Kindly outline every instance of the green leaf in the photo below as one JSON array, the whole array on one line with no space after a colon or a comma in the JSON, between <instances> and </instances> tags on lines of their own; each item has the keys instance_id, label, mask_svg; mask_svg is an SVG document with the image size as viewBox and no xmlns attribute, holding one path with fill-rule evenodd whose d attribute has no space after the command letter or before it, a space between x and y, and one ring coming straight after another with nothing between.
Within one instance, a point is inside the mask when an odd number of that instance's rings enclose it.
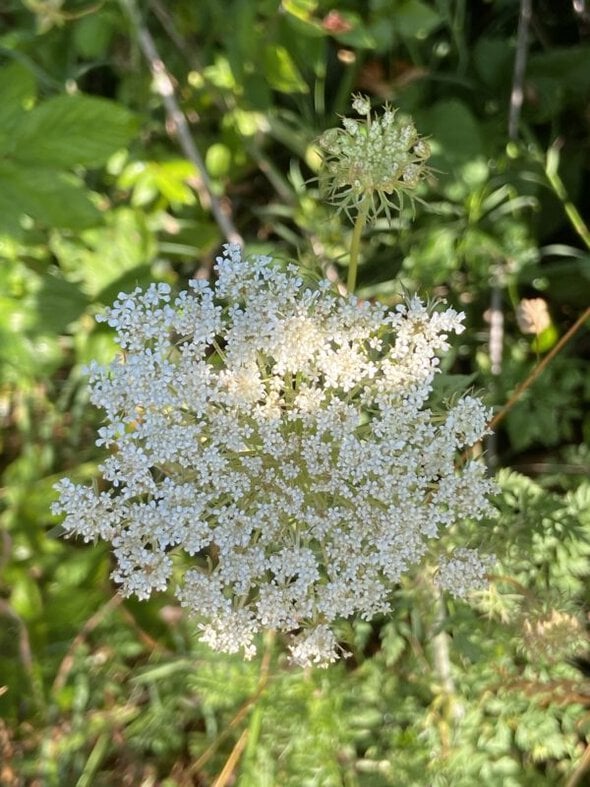
<instances>
[{"instance_id":1,"label":"green leaf","mask_svg":"<svg viewBox=\"0 0 590 787\"><path fill-rule=\"evenodd\" d=\"M31 166L20 166L12 162L5 160L0 162L0 229L10 234L20 230L20 219L24 213L46 225L71 229L83 229L99 223L101 216L98 210L89 200L87 191L79 178L52 170Z\"/></svg>"},{"instance_id":2,"label":"green leaf","mask_svg":"<svg viewBox=\"0 0 590 787\"><path fill-rule=\"evenodd\" d=\"M44 102L20 119L15 133L16 137L11 152L12 158L28 164L59 167L70 167L78 165L93 166L103 165L111 155L127 144L137 131L137 121L134 115L122 106L107 100L81 95L62 95Z\"/></svg>"},{"instance_id":3,"label":"green leaf","mask_svg":"<svg viewBox=\"0 0 590 787\"><path fill-rule=\"evenodd\" d=\"M540 79L557 80L570 101L575 101L588 96L590 92L590 69L587 65L590 61L590 46L586 45L557 48L552 48L547 51L531 55L527 69L527 80L531 80L535 83Z\"/></svg>"},{"instance_id":4,"label":"green leaf","mask_svg":"<svg viewBox=\"0 0 590 787\"><path fill-rule=\"evenodd\" d=\"M12 234L20 230L20 219L24 213L47 225L72 229L83 229L100 223L101 215L95 206L90 202L87 191L79 178L50 169L40 167L21 165L4 159L0 164L0 230Z\"/></svg>"},{"instance_id":5,"label":"green leaf","mask_svg":"<svg viewBox=\"0 0 590 787\"><path fill-rule=\"evenodd\" d=\"M478 40L474 50L474 66L483 83L496 91L500 91L504 94L507 93L510 85L514 59L514 53L511 47L507 45L506 38L493 38L484 36Z\"/></svg>"},{"instance_id":6,"label":"green leaf","mask_svg":"<svg viewBox=\"0 0 590 787\"><path fill-rule=\"evenodd\" d=\"M400 35L406 38L425 38L442 23L442 18L437 12L420 0L406 0L395 9L393 16L393 27Z\"/></svg>"},{"instance_id":7,"label":"green leaf","mask_svg":"<svg viewBox=\"0 0 590 787\"><path fill-rule=\"evenodd\" d=\"M287 50L283 46L269 45L264 48L264 63L265 75L270 85L275 89L285 93L304 93L308 92L308 87L298 70Z\"/></svg>"},{"instance_id":8,"label":"green leaf","mask_svg":"<svg viewBox=\"0 0 590 787\"><path fill-rule=\"evenodd\" d=\"M425 126L424 130L432 135L433 157L433 163L444 172L448 170L449 166L459 166L483 154L483 143L478 122L469 109L463 102L456 99L438 101L425 117Z\"/></svg>"},{"instance_id":9,"label":"green leaf","mask_svg":"<svg viewBox=\"0 0 590 787\"><path fill-rule=\"evenodd\" d=\"M110 17L107 13L89 15L82 18L78 21L74 28L73 35L73 40L77 50L84 58L88 59L104 57L106 51L116 29L116 20Z\"/></svg>"},{"instance_id":10,"label":"green leaf","mask_svg":"<svg viewBox=\"0 0 590 787\"><path fill-rule=\"evenodd\" d=\"M17 63L13 63L0 70L0 150L3 146L2 141L3 134L10 130L15 122L25 111L28 105L34 100L36 93L36 81L30 70Z\"/></svg>"},{"instance_id":11,"label":"green leaf","mask_svg":"<svg viewBox=\"0 0 590 787\"><path fill-rule=\"evenodd\" d=\"M132 189L132 203L135 207L148 204L158 197L164 197L169 204L195 204L195 195L188 183L195 174L195 166L190 162L183 159L174 159L162 162L154 161L135 161L128 164L118 178L117 185L123 189Z\"/></svg>"},{"instance_id":12,"label":"green leaf","mask_svg":"<svg viewBox=\"0 0 590 787\"><path fill-rule=\"evenodd\" d=\"M535 353L546 353L554 346L559 338L559 334L554 324L551 324L532 340L531 347Z\"/></svg>"},{"instance_id":13,"label":"green leaf","mask_svg":"<svg viewBox=\"0 0 590 787\"><path fill-rule=\"evenodd\" d=\"M84 312L88 304L88 300L77 285L47 273L42 279L42 286L35 296L39 328L44 331L60 334L64 333L67 327Z\"/></svg>"},{"instance_id":14,"label":"green leaf","mask_svg":"<svg viewBox=\"0 0 590 787\"><path fill-rule=\"evenodd\" d=\"M286 13L294 16L299 19L306 21L309 21L316 10L318 5L317 0L283 0L282 5Z\"/></svg>"}]
</instances>

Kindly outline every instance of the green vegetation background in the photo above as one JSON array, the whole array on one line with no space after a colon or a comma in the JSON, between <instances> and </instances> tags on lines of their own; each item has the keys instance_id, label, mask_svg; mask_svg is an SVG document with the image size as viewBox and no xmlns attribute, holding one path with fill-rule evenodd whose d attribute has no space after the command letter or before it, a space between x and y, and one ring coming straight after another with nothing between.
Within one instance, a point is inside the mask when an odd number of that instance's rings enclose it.
<instances>
[{"instance_id":1,"label":"green vegetation background","mask_svg":"<svg viewBox=\"0 0 590 787\"><path fill-rule=\"evenodd\" d=\"M532 7L527 45L518 42L519 16L530 8L529 0L170 0L5 0L0 5L0 550L0 785L242 785L280 786L577 785L590 778L588 648L590 525L589 334L582 327L504 420L486 451L500 481L499 518L491 532L472 534L501 559L493 588L472 607L447 599L438 607L418 578L397 590L393 617L341 628L353 657L323 672L290 668L279 641L267 641L253 663L211 653L195 637L195 622L185 620L170 595L142 604L119 598L109 576L112 561L105 546L65 541L49 512L55 482L64 474L90 482L101 459L93 438L101 416L88 405L82 366L114 355L113 335L93 318L119 291L163 279L180 289L194 275L207 275L227 233L239 232L250 252L268 252L344 278L351 228L317 199L315 138L348 111L351 90L409 112L433 146L436 177L423 187L415 214L404 209L392 226L379 222L365 235L359 294L394 303L404 290L444 297L467 313L467 327L447 366L499 407L589 305L590 239L582 219L590 198L590 10L584 2L538 0ZM171 86L210 179L209 185L175 134L178 124L161 98ZM538 335L522 333L515 312L522 299L544 299L551 320ZM527 55L519 117L508 123L517 53ZM490 327L503 317L502 362L490 359Z\"/></svg>"}]
</instances>

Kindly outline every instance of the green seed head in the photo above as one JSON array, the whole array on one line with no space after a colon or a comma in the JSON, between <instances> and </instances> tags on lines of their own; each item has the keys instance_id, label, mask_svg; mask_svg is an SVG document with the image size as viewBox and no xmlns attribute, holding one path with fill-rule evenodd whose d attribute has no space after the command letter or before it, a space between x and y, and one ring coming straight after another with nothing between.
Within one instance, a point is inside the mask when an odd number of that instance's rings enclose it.
<instances>
[{"instance_id":1,"label":"green seed head","mask_svg":"<svg viewBox=\"0 0 590 787\"><path fill-rule=\"evenodd\" d=\"M352 108L364 119L343 118L343 128L328 129L318 140L324 157L324 166L320 183L327 201L344 211L349 217L363 205L368 211L369 218L375 218L383 212L390 218L390 208L400 209L404 194L412 198L412 192L429 171L426 162L430 154L430 146L417 132L413 123L410 119L396 117L396 110L387 104L380 118L372 116L369 98L361 95L353 96Z\"/></svg>"}]
</instances>

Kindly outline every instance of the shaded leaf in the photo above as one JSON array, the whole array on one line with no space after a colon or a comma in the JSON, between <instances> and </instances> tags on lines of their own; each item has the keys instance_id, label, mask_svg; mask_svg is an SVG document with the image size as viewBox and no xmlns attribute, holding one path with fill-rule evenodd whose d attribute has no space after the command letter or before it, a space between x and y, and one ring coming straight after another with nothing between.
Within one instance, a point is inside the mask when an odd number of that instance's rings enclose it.
<instances>
[{"instance_id":1,"label":"shaded leaf","mask_svg":"<svg viewBox=\"0 0 590 787\"><path fill-rule=\"evenodd\" d=\"M35 296L38 320L38 325L42 330L58 334L64 333L67 327L84 312L88 304L88 299L77 285L51 274L46 274L42 279L42 286Z\"/></svg>"},{"instance_id":2,"label":"shaded leaf","mask_svg":"<svg viewBox=\"0 0 590 787\"><path fill-rule=\"evenodd\" d=\"M12 128L14 123L25 111L29 102L33 100L36 94L36 81L30 70L18 63L13 63L0 69L0 149L4 148L2 135Z\"/></svg>"},{"instance_id":3,"label":"shaded leaf","mask_svg":"<svg viewBox=\"0 0 590 787\"><path fill-rule=\"evenodd\" d=\"M435 10L425 3L420 0L407 0L399 4L395 11L393 21L394 29L402 36L408 38L424 38L435 29L440 26L442 22L442 18Z\"/></svg>"},{"instance_id":4,"label":"shaded leaf","mask_svg":"<svg viewBox=\"0 0 590 787\"><path fill-rule=\"evenodd\" d=\"M101 222L101 214L88 198L88 193L80 178L42 167L22 165L4 159L0 164L0 228L10 234L20 229L20 220L23 214L29 215L46 225L72 229L83 229Z\"/></svg>"},{"instance_id":5,"label":"shaded leaf","mask_svg":"<svg viewBox=\"0 0 590 787\"><path fill-rule=\"evenodd\" d=\"M70 167L78 165L97 166L104 164L111 155L128 143L137 130L137 118L122 106L108 100L82 95L62 95L44 102L20 119L11 156L19 161L43 166Z\"/></svg>"}]
</instances>

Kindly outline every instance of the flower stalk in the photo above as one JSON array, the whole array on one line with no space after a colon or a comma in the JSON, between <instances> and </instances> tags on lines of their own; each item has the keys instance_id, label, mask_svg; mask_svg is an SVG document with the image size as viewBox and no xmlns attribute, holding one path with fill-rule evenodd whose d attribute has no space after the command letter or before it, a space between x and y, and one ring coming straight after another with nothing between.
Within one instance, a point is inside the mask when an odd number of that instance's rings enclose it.
<instances>
[{"instance_id":1,"label":"flower stalk","mask_svg":"<svg viewBox=\"0 0 590 787\"><path fill-rule=\"evenodd\" d=\"M347 287L348 292L353 294L356 288L358 264L359 260L361 239L363 231L366 225L371 204L369 198L365 198L361 204L355 221L354 226L351 243L349 266L348 270Z\"/></svg>"},{"instance_id":2,"label":"flower stalk","mask_svg":"<svg viewBox=\"0 0 590 787\"><path fill-rule=\"evenodd\" d=\"M320 178L321 191L326 200L348 216L354 224L351 245L347 289L352 294L356 286L361 237L365 225L384 213L391 220L391 210L401 210L406 195L412 201L417 187L429 172L426 162L430 155L430 145L419 135L410 119L399 117L395 109L387 104L381 116L373 116L369 99L361 94L353 97L353 108L362 119L343 118L343 128L327 129L318 140L323 159L323 166Z\"/></svg>"}]
</instances>

